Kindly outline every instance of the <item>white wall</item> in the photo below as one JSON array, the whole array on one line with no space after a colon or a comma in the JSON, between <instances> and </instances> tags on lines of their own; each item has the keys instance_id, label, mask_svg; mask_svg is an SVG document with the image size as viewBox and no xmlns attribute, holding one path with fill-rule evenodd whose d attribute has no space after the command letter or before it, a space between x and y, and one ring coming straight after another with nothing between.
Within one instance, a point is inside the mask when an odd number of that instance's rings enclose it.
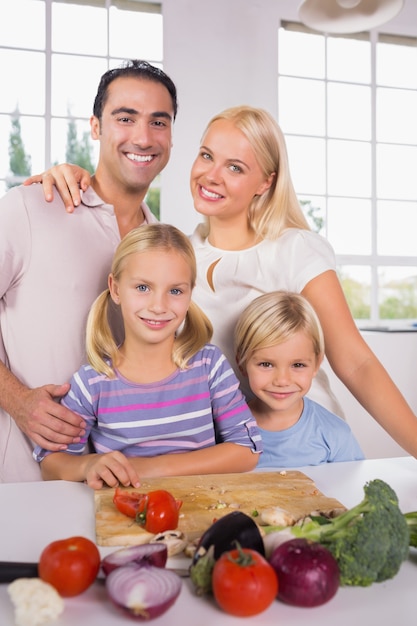
<instances>
[{"instance_id":1,"label":"white wall","mask_svg":"<svg viewBox=\"0 0 417 626\"><path fill-rule=\"evenodd\" d=\"M413 410L417 415L417 373L415 365L417 354L417 332L379 332L365 331L361 333L365 340L379 359L383 364ZM405 451L391 438L363 408L335 375L326 362L325 368L330 380L331 387L341 404L348 422L361 445L365 455L369 458L380 458L406 455ZM375 393L384 394L384 389L376 389Z\"/></svg>"},{"instance_id":2,"label":"white wall","mask_svg":"<svg viewBox=\"0 0 417 626\"><path fill-rule=\"evenodd\" d=\"M297 21L297 9L301 0L162 0L164 23L164 68L176 83L179 97L179 113L175 124L173 153L170 163L163 174L163 191L161 206L161 218L190 234L199 220L193 208L189 190L189 172L199 146L199 141L206 124L212 116L227 107L239 104L248 104L265 108L276 116L278 107L277 70L278 61L277 44L280 19ZM417 355L417 333L367 333L363 335L396 382L415 412L417 411L417 387L414 363ZM366 454L369 458L395 456L405 454L364 410L330 370L332 385L343 406L347 417ZM392 22L383 26L380 31L417 36L417 0L406 0L404 9Z\"/></svg>"}]
</instances>

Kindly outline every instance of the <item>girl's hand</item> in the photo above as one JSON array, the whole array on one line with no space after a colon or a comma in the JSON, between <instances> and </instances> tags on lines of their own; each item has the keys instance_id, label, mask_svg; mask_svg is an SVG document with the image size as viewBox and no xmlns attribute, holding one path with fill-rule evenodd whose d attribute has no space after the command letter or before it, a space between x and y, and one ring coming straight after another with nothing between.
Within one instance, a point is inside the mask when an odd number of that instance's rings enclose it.
<instances>
[{"instance_id":1,"label":"girl's hand","mask_svg":"<svg viewBox=\"0 0 417 626\"><path fill-rule=\"evenodd\" d=\"M55 186L63 201L67 212L72 213L75 207L79 205L81 201L80 189L85 191L91 183L91 177L88 171L76 165L70 164L61 164L50 168L41 174L31 176L23 182L23 185L29 185L35 183L42 183L46 202L52 201L54 193L53 187Z\"/></svg>"},{"instance_id":2,"label":"girl's hand","mask_svg":"<svg viewBox=\"0 0 417 626\"><path fill-rule=\"evenodd\" d=\"M115 487L122 485L126 487L130 486L136 488L140 486L140 481L138 475L130 461L125 455L118 451L114 451L106 454L93 454L88 456L85 474L85 479L88 485L93 489L100 489L104 486Z\"/></svg>"}]
</instances>

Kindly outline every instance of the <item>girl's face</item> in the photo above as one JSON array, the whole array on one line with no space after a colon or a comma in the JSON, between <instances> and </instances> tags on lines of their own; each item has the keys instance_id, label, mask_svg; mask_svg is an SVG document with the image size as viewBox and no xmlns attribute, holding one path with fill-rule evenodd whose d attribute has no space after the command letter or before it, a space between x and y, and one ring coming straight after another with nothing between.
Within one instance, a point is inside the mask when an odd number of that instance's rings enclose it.
<instances>
[{"instance_id":1,"label":"girl's face","mask_svg":"<svg viewBox=\"0 0 417 626\"><path fill-rule=\"evenodd\" d=\"M235 220L242 217L246 220L250 203L255 195L260 195L268 189L272 182L272 177L266 179L256 159L255 153L249 142L241 131L230 120L218 120L211 124L203 138L199 153L192 167L190 185L196 210L203 215L210 217L217 217L223 220Z\"/></svg>"},{"instance_id":2,"label":"girl's face","mask_svg":"<svg viewBox=\"0 0 417 626\"><path fill-rule=\"evenodd\" d=\"M121 308L125 330L125 343L131 340L144 344L167 342L171 348L177 330L184 320L190 303L192 292L192 274L191 269L185 257L177 251L167 251L159 249L133 254L127 256L119 281L115 281L113 276L109 275L109 287L112 298Z\"/></svg>"},{"instance_id":3,"label":"girl's face","mask_svg":"<svg viewBox=\"0 0 417 626\"><path fill-rule=\"evenodd\" d=\"M255 350L247 361L246 371L251 389L257 398L272 411L285 413L302 410L302 399L310 389L312 381L318 370L320 362L314 351L311 338L304 331L299 331L286 341L274 346Z\"/></svg>"}]
</instances>

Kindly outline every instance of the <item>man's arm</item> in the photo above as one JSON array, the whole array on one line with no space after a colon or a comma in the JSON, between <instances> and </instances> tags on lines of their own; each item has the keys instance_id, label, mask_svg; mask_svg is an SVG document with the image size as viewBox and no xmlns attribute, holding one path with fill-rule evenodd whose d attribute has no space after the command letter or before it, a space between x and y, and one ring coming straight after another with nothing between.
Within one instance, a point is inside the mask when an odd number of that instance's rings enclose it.
<instances>
[{"instance_id":1,"label":"man's arm","mask_svg":"<svg viewBox=\"0 0 417 626\"><path fill-rule=\"evenodd\" d=\"M67 393L70 387L68 383L61 385L46 385L38 388L30 389L17 379L0 360L0 407L8 413L15 421L21 431L37 444L48 450L54 451L65 450L68 444L76 443L84 433L85 423L82 418L57 402L58 399Z\"/></svg>"}]
</instances>

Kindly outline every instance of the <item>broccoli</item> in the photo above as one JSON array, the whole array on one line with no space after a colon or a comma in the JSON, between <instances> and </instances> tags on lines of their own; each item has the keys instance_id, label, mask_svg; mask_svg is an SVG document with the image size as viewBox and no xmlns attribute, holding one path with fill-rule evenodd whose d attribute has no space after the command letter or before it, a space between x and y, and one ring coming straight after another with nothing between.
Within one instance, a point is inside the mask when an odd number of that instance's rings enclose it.
<instances>
[{"instance_id":1,"label":"broccoli","mask_svg":"<svg viewBox=\"0 0 417 626\"><path fill-rule=\"evenodd\" d=\"M406 520L409 527L410 534L410 538L409 545L412 547L417 548L417 512L409 512L404 514Z\"/></svg>"},{"instance_id":2,"label":"broccoli","mask_svg":"<svg viewBox=\"0 0 417 626\"><path fill-rule=\"evenodd\" d=\"M380 582L394 577L409 553L410 531L406 518L399 509L397 496L390 486L380 479L376 479L367 483L364 487L365 496L361 503L332 519L314 518L300 525L291 527L291 531L293 535L315 541L323 545L331 552L338 562L340 571L340 581L342 585L368 586L375 582Z\"/></svg>"}]
</instances>

